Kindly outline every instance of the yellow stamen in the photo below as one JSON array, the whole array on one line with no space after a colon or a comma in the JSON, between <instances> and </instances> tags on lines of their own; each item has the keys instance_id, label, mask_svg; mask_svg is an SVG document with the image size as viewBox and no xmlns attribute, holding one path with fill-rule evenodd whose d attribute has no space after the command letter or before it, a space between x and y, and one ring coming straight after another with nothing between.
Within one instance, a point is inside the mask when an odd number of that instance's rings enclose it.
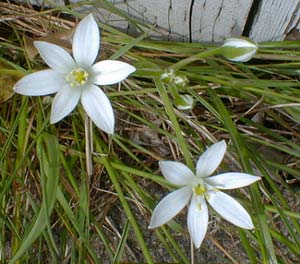
<instances>
[{"instance_id":1,"label":"yellow stamen","mask_svg":"<svg viewBox=\"0 0 300 264\"><path fill-rule=\"evenodd\" d=\"M84 70L80 68L79 68L72 71L66 76L66 80L70 83L70 85L74 87L76 86L83 85L87 82L89 74Z\"/></svg>"},{"instance_id":2,"label":"yellow stamen","mask_svg":"<svg viewBox=\"0 0 300 264\"><path fill-rule=\"evenodd\" d=\"M200 184L198 184L194 189L194 193L197 195L204 195L206 193L206 189L205 186L204 186Z\"/></svg>"}]
</instances>

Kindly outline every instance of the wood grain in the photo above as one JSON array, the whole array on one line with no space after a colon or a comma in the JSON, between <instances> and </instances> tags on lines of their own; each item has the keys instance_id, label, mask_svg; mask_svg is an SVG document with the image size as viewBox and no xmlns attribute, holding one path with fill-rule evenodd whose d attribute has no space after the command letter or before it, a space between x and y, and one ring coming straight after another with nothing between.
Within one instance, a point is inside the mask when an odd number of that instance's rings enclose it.
<instances>
[{"instance_id":1,"label":"wood grain","mask_svg":"<svg viewBox=\"0 0 300 264\"><path fill-rule=\"evenodd\" d=\"M119 9L123 11L131 17L139 21L156 26L161 32L153 37L162 37L166 40L188 41L199 42L220 42L229 37L236 37L241 36L245 28L246 23L248 18L253 23L248 26L246 32L249 32L249 37L258 42L262 41L281 40L285 38L291 34L295 35L300 29L300 0L258 0L107 0L112 4ZM109 11L101 8L101 0L98 0L93 3L98 8L97 16L103 23L107 23L124 31L131 34L136 32L136 28L125 19ZM30 2L39 5L45 1L39 0L18 0L21 2ZM85 13L95 9L91 7L83 7L79 10ZM255 13L250 12L252 7L258 3L258 7ZM52 0L52 2L62 6L63 0ZM80 2L80 0L70 0L71 3Z\"/></svg>"},{"instance_id":2,"label":"wood grain","mask_svg":"<svg viewBox=\"0 0 300 264\"><path fill-rule=\"evenodd\" d=\"M253 24L250 33L250 37L257 41L283 40L289 32L296 28L300 27L299 23L300 13L300 0L262 0L260 7L257 13Z\"/></svg>"}]
</instances>

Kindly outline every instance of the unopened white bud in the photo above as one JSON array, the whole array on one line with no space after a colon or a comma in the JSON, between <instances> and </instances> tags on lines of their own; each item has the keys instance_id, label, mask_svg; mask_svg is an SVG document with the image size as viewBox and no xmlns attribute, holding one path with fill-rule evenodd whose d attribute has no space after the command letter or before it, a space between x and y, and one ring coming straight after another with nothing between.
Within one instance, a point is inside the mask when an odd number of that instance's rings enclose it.
<instances>
[{"instance_id":1,"label":"unopened white bud","mask_svg":"<svg viewBox=\"0 0 300 264\"><path fill-rule=\"evenodd\" d=\"M238 62L244 62L248 61L256 54L258 47L258 45L253 41L249 39L245 38L230 38L224 41L226 42L221 46L221 54L227 59L231 61Z\"/></svg>"},{"instance_id":2,"label":"unopened white bud","mask_svg":"<svg viewBox=\"0 0 300 264\"><path fill-rule=\"evenodd\" d=\"M167 70L163 73L161 74L160 79L165 83L170 83L175 77L175 71L173 69L169 69Z\"/></svg>"},{"instance_id":3,"label":"unopened white bud","mask_svg":"<svg viewBox=\"0 0 300 264\"><path fill-rule=\"evenodd\" d=\"M177 75L173 80L174 84L178 87L176 88L182 88L186 86L189 82L188 78L184 75Z\"/></svg>"},{"instance_id":4,"label":"unopened white bud","mask_svg":"<svg viewBox=\"0 0 300 264\"><path fill-rule=\"evenodd\" d=\"M175 98L174 103L178 110L189 110L193 108L194 102L193 98L189 95L187 94L183 94L185 95L179 95Z\"/></svg>"}]
</instances>

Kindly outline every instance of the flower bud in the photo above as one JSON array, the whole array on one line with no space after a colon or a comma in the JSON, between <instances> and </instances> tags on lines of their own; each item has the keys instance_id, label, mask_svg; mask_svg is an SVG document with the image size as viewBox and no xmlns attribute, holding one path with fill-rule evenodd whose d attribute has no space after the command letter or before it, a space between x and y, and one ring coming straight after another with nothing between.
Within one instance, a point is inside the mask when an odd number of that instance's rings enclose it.
<instances>
[{"instance_id":1,"label":"flower bud","mask_svg":"<svg viewBox=\"0 0 300 264\"><path fill-rule=\"evenodd\" d=\"M188 78L184 75L176 75L173 80L173 82L176 86L178 88L182 88L186 86L189 82Z\"/></svg>"},{"instance_id":2,"label":"flower bud","mask_svg":"<svg viewBox=\"0 0 300 264\"><path fill-rule=\"evenodd\" d=\"M172 69L168 69L163 73L161 74L160 78L162 81L163 82L167 84L171 82L175 77L175 71Z\"/></svg>"},{"instance_id":3,"label":"flower bud","mask_svg":"<svg viewBox=\"0 0 300 264\"><path fill-rule=\"evenodd\" d=\"M227 59L231 61L238 62L245 62L250 60L255 54L258 48L257 44L251 40L247 38L230 38L224 41L226 42L221 46L221 54Z\"/></svg>"},{"instance_id":4,"label":"flower bud","mask_svg":"<svg viewBox=\"0 0 300 264\"><path fill-rule=\"evenodd\" d=\"M175 97L174 103L178 110L189 110L193 108L194 102L193 98L189 95L185 94L183 95L179 95Z\"/></svg>"}]
</instances>

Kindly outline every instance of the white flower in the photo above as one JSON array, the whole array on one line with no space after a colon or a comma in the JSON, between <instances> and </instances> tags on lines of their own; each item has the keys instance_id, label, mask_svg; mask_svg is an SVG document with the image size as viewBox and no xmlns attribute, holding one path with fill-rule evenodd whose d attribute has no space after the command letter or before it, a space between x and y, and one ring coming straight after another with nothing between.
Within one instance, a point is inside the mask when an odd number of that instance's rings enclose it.
<instances>
[{"instance_id":1,"label":"white flower","mask_svg":"<svg viewBox=\"0 0 300 264\"><path fill-rule=\"evenodd\" d=\"M163 176L171 183L181 187L172 192L162 199L156 207L153 212L149 228L155 228L166 223L178 214L188 203L191 200L188 211L187 222L189 232L196 247L199 248L206 233L208 225L208 209L206 200L210 206L226 220L241 228L250 229L254 228L251 218L244 208L233 198L218 189L231 189L243 187L253 183L261 178L247 174L232 172L219 174L215 176L207 177L215 171L220 164L226 151L226 144L224 140L211 146L202 154L197 163L196 170L196 175L186 166L180 162L172 161L161 161L160 166Z\"/></svg>"},{"instance_id":2,"label":"white flower","mask_svg":"<svg viewBox=\"0 0 300 264\"><path fill-rule=\"evenodd\" d=\"M100 35L98 26L92 15L87 15L78 25L74 34L72 47L73 53L73 57L64 49L56 45L41 41L35 41L34 44L43 59L51 69L45 70L30 74L26 76L16 83L14 90L18 93L31 96L37 96L57 93L53 101L50 120L52 124L58 122L70 113L76 106L80 100L87 114L98 127L108 133L113 135L115 119L112 107L109 100L102 90L95 85L108 85L117 83L123 80L130 74L135 71L134 67L126 63L120 61L108 60L101 61L93 64L97 57L100 46Z\"/></svg>"},{"instance_id":3,"label":"white flower","mask_svg":"<svg viewBox=\"0 0 300 264\"><path fill-rule=\"evenodd\" d=\"M256 43L249 39L245 38L230 38L224 41L226 42L221 46L221 54L227 59L231 61L238 62L244 62L248 61L256 54L258 47Z\"/></svg>"}]
</instances>

